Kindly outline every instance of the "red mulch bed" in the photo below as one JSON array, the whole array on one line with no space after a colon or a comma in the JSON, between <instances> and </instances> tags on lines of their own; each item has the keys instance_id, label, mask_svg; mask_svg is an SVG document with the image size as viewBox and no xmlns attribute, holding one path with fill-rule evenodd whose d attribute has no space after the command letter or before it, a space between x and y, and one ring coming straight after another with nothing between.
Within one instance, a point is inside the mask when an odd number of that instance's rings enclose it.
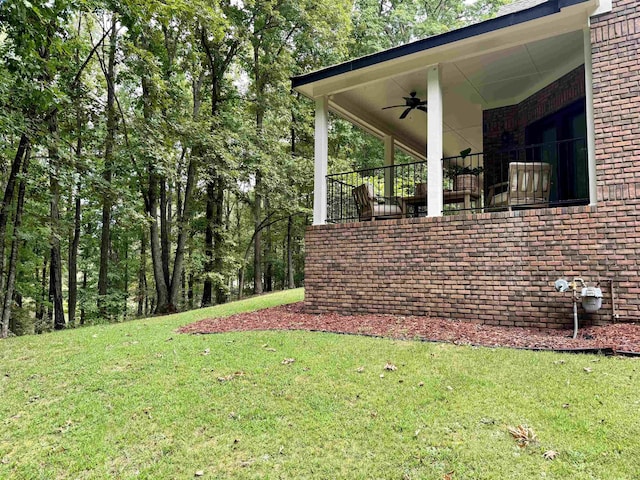
<instances>
[{"instance_id":1,"label":"red mulch bed","mask_svg":"<svg viewBox=\"0 0 640 480\"><path fill-rule=\"evenodd\" d=\"M481 325L468 322L413 316L369 315L305 314L303 302L291 304L223 318L206 319L183 327L178 332L198 334L256 330L301 330L377 336L399 339L416 339L496 347L498 346L533 349L568 350L602 350L611 353L640 353L640 325L625 323L580 328L577 340L572 339L573 330L544 330L528 328Z\"/></svg>"}]
</instances>

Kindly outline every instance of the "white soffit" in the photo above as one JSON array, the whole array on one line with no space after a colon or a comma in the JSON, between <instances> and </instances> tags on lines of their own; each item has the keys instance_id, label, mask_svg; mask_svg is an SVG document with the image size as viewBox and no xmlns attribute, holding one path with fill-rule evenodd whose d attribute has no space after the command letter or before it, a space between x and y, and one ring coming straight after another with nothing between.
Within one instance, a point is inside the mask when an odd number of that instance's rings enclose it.
<instances>
[{"instance_id":1,"label":"white soffit","mask_svg":"<svg viewBox=\"0 0 640 480\"><path fill-rule=\"evenodd\" d=\"M427 67L434 64L440 64L444 107L444 122L443 135L445 156L452 156L470 146L474 152L482 151L482 110L515 104L584 63L583 44L583 30L588 21L588 3L562 9L560 13L380 63L299 86L297 90L310 97L328 95L330 110L376 136L393 135L399 148L418 158L424 158L427 128L426 113L415 109L403 120L398 119L403 108L383 110L384 106L405 104L403 99L415 90L417 98L426 99Z\"/></svg>"}]
</instances>

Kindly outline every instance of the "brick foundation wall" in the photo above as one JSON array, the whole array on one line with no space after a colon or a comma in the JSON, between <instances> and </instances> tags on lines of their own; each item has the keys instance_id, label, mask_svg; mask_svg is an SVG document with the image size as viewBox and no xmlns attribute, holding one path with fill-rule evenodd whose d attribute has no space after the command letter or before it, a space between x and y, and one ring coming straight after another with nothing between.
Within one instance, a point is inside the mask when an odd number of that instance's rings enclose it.
<instances>
[{"instance_id":1,"label":"brick foundation wall","mask_svg":"<svg viewBox=\"0 0 640 480\"><path fill-rule=\"evenodd\" d=\"M419 314L491 324L548 328L570 327L573 323L571 294L554 292L553 283L556 278L579 276L590 282L601 281L604 297L600 312L582 320L584 325L612 321L612 300L609 281L613 281L617 312L621 321L640 321L640 68L637 57L640 46L640 4L635 0L614 0L613 12L592 20L593 71L598 197L598 206L572 207L427 218L417 218L309 227L306 238L306 308L312 312Z\"/></svg>"},{"instance_id":2,"label":"brick foundation wall","mask_svg":"<svg viewBox=\"0 0 640 480\"><path fill-rule=\"evenodd\" d=\"M600 281L604 294L603 309L588 319L589 324L611 321L612 309L609 280L614 280L618 313L621 319L640 319L640 280L638 276L640 253L640 200L630 202L613 202L601 207L572 207L428 218L416 218L309 227L306 238L307 263L305 282L307 307L311 312L382 313L425 315L501 325L553 328L572 325L572 303L570 293L555 293L553 282L558 278L579 276L590 282Z\"/></svg>"}]
</instances>

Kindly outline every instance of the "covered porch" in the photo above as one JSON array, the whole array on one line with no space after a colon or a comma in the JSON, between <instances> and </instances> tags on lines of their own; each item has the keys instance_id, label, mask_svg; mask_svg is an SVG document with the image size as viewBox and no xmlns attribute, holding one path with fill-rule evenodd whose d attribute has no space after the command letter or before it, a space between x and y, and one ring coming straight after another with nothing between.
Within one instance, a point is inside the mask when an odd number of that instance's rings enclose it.
<instances>
[{"instance_id":1,"label":"covered porch","mask_svg":"<svg viewBox=\"0 0 640 480\"><path fill-rule=\"evenodd\" d=\"M452 42L436 37L293 79L295 88L316 101L315 147L314 224L334 223L420 216L432 217L463 212L472 213L554 206L595 204L596 198L591 73L591 41L588 27L589 1L516 25L510 18L502 28L489 28L484 24L501 22L500 18L458 31L470 30L468 39L461 34ZM329 112L349 121L383 141L384 161L379 167L349 172L328 171ZM411 162L395 162L399 150L410 156Z\"/></svg>"}]
</instances>

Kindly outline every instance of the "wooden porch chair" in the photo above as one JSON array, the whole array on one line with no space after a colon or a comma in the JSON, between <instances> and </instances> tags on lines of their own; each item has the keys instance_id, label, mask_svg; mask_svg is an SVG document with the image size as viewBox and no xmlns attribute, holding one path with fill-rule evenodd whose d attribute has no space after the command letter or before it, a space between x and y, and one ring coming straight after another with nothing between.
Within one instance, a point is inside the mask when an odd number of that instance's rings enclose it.
<instances>
[{"instance_id":1,"label":"wooden porch chair","mask_svg":"<svg viewBox=\"0 0 640 480\"><path fill-rule=\"evenodd\" d=\"M509 162L508 181L490 186L488 191L489 207L506 207L510 209L515 206L540 207L548 205L551 185L551 165L543 162Z\"/></svg>"},{"instance_id":2,"label":"wooden porch chair","mask_svg":"<svg viewBox=\"0 0 640 480\"><path fill-rule=\"evenodd\" d=\"M380 218L390 219L395 218L402 218L405 212L404 203L400 197L375 197L372 184L363 184L353 189L352 193L354 198L360 221L373 220Z\"/></svg>"}]
</instances>

